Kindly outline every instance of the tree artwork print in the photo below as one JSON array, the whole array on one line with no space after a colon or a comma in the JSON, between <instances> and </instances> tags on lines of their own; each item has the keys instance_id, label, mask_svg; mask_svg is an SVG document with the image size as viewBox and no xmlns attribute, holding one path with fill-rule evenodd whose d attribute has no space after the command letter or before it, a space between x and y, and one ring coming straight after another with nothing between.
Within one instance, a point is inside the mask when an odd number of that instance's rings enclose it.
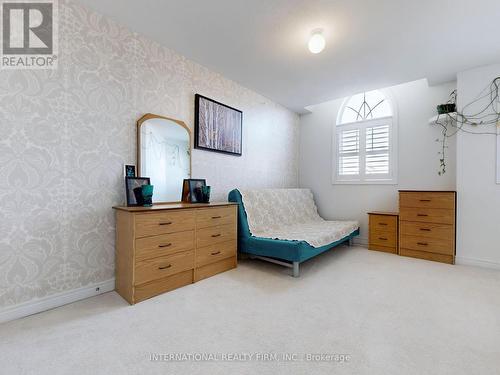
<instances>
[{"instance_id":1,"label":"tree artwork print","mask_svg":"<svg viewBox=\"0 0 500 375\"><path fill-rule=\"evenodd\" d=\"M242 112L238 110L202 96L196 93L195 102L195 148L238 155L242 154Z\"/></svg>"}]
</instances>

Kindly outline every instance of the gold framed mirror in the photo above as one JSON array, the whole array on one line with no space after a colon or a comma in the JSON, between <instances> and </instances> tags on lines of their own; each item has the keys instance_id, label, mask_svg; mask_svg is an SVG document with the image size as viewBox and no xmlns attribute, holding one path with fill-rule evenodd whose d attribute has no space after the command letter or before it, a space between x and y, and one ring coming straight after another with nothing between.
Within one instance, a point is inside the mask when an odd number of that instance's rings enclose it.
<instances>
[{"instance_id":1,"label":"gold framed mirror","mask_svg":"<svg viewBox=\"0 0 500 375\"><path fill-rule=\"evenodd\" d=\"M151 178L151 183L154 187L153 203L172 203L181 201L183 180L191 177L191 132L188 126L182 121L163 116L147 113L137 121L137 166L138 176Z\"/></svg>"}]
</instances>

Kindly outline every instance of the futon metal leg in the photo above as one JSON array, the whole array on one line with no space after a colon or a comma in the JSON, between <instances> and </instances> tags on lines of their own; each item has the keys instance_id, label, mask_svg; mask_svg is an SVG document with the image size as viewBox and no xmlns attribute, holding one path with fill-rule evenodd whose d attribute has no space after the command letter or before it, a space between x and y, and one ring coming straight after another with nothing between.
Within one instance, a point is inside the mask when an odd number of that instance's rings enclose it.
<instances>
[{"instance_id":1,"label":"futon metal leg","mask_svg":"<svg viewBox=\"0 0 500 375\"><path fill-rule=\"evenodd\" d=\"M347 242L348 246L353 246L353 239L351 238L349 238L348 243Z\"/></svg>"},{"instance_id":2,"label":"futon metal leg","mask_svg":"<svg viewBox=\"0 0 500 375\"><path fill-rule=\"evenodd\" d=\"M299 262L293 262L293 277L299 277Z\"/></svg>"}]
</instances>

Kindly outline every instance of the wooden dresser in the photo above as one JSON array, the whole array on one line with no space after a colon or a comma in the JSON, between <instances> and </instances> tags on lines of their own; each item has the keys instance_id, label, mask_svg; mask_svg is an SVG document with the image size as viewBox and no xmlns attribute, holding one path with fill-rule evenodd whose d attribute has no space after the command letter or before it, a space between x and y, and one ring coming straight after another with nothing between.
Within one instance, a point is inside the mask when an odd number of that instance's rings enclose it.
<instances>
[{"instance_id":1,"label":"wooden dresser","mask_svg":"<svg viewBox=\"0 0 500 375\"><path fill-rule=\"evenodd\" d=\"M113 207L116 211L116 290L124 299L133 304L154 296L203 279L236 267L237 263L237 203L219 203L199 204L179 203L155 205L151 207Z\"/></svg>"},{"instance_id":2,"label":"wooden dresser","mask_svg":"<svg viewBox=\"0 0 500 375\"><path fill-rule=\"evenodd\" d=\"M388 212L369 212L369 249L374 250L397 254L398 252L398 213Z\"/></svg>"},{"instance_id":3,"label":"wooden dresser","mask_svg":"<svg viewBox=\"0 0 500 375\"><path fill-rule=\"evenodd\" d=\"M455 254L456 200L456 191L415 191L401 190L399 194L400 224L399 254L401 255L454 264Z\"/></svg>"}]
</instances>

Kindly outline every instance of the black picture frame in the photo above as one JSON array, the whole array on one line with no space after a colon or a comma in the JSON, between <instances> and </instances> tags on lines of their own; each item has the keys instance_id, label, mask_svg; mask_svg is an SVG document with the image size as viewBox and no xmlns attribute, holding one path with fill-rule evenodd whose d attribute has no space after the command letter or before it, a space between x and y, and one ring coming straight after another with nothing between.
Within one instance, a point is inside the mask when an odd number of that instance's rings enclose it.
<instances>
[{"instance_id":1,"label":"black picture frame","mask_svg":"<svg viewBox=\"0 0 500 375\"><path fill-rule=\"evenodd\" d=\"M243 112L237 109L224 104L199 94L195 94L195 126L194 131L195 137L194 144L194 148L209 151L238 156L242 156L242 134L243 130L242 126L243 120ZM236 115L237 119L239 116L239 121L231 125L237 128L234 129L239 136L235 135L237 143L237 147L233 147L233 151L226 149L223 147L215 148L217 147L209 147L200 137L201 130L199 129L207 126L201 118L200 107L202 101L213 104L223 110L227 111L226 117ZM227 130L227 126L223 130ZM204 132L208 134L208 131Z\"/></svg>"},{"instance_id":2,"label":"black picture frame","mask_svg":"<svg viewBox=\"0 0 500 375\"><path fill-rule=\"evenodd\" d=\"M127 205L129 207L139 206L139 205L136 200L133 190L138 187L145 185L150 185L150 178L148 177L126 177L125 180L126 195Z\"/></svg>"},{"instance_id":3,"label":"black picture frame","mask_svg":"<svg viewBox=\"0 0 500 375\"><path fill-rule=\"evenodd\" d=\"M206 186L206 180L204 179L184 179L183 183L183 187L181 201L187 203L199 203L194 194L194 189L199 186Z\"/></svg>"}]
</instances>

